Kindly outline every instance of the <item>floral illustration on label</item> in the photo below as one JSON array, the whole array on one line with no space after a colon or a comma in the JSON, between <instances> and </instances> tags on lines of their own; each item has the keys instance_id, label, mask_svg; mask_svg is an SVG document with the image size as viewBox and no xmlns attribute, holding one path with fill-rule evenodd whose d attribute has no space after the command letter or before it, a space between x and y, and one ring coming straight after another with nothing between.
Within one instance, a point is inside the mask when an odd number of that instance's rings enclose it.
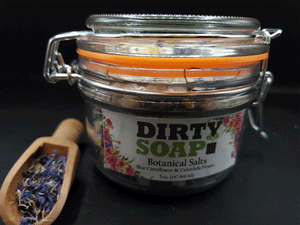
<instances>
[{"instance_id":1,"label":"floral illustration on label","mask_svg":"<svg viewBox=\"0 0 300 225\"><path fill-rule=\"evenodd\" d=\"M110 131L114 129L111 119L107 118L103 115L103 130L104 152L104 167L124 174L134 176L139 174L139 171L134 168L131 164L134 160L134 159L130 160L124 156L122 156L120 151L118 150L121 143L120 141L116 140Z\"/></svg>"},{"instance_id":2,"label":"floral illustration on label","mask_svg":"<svg viewBox=\"0 0 300 225\"><path fill-rule=\"evenodd\" d=\"M231 133L232 136L234 136L234 140L228 143L234 145L234 149L231 153L231 157L233 158L236 157L236 153L239 142L241 130L242 129L243 117L242 113L239 112L239 113L232 115L224 117L223 122L224 127L225 125L225 131L224 129L223 133Z\"/></svg>"}]
</instances>

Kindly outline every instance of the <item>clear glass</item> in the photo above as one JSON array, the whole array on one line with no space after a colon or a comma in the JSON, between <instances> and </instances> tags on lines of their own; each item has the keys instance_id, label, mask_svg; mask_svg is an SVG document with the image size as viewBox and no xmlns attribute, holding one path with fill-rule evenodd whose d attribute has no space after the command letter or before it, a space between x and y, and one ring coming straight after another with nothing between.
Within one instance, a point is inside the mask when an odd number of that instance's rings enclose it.
<instances>
[{"instance_id":1,"label":"clear glass","mask_svg":"<svg viewBox=\"0 0 300 225\"><path fill-rule=\"evenodd\" d=\"M121 15L93 15L88 18L85 24L94 31L72 32L58 35L49 40L44 69L44 77L51 82L67 79L72 86L77 79L80 92L85 100L86 108L86 128L93 147L94 161L99 170L112 180L126 187L145 192L172 195L202 191L218 183L228 175L235 165L235 157L240 145L243 117L248 108L254 103L261 104L264 94L271 82L271 78L266 76L270 40L280 35L281 30L271 29L260 30L260 23L257 19L242 17L175 15ZM155 140L162 139L166 141L168 152L158 156L151 152L156 157L161 157L169 163L173 157L179 156L172 163L172 167L179 165L180 158L198 157L197 165L203 165L200 156L210 157L210 163L218 162L216 167L212 164L197 168L197 173L170 179L153 173L153 168L133 171L128 165L136 159L143 163L149 162L149 158L136 156L149 154L136 149L138 132L132 129L132 124L138 125L141 118L145 121L153 121L158 125L151 130L165 132L164 127L168 126L169 138L165 135L153 135ZM58 51L59 41L77 39L79 62L70 66L66 65ZM107 159L108 154L120 163L119 170L113 169ZM174 141L181 138L181 143L189 148L189 155L185 151L185 147L177 148ZM175 137L171 138L171 127L175 124L181 130L175 130ZM217 143L221 147L219 153L213 156ZM124 127L127 129L113 129L111 118L115 127ZM164 150L161 143L161 149L155 148L156 153ZM123 155L119 155L121 147ZM220 133L215 132L221 127ZM142 137L146 136L144 129ZM194 161L188 161L193 165ZM141 165L135 164L136 168ZM118 145L113 145L113 141ZM192 144L194 149L192 154Z\"/></svg>"},{"instance_id":2,"label":"clear glass","mask_svg":"<svg viewBox=\"0 0 300 225\"><path fill-rule=\"evenodd\" d=\"M92 28L96 34L107 34L114 35L112 34L127 36L136 36L141 35L146 36L150 36L154 35L159 36L166 36L170 35L183 36L211 35L226 36L236 36L240 37L251 36L253 31L260 29L260 22L254 18L240 17L215 16L195 15L177 15L157 14L159 15L151 14L113 14L111 15L108 14L104 15L93 15L88 18L86 22L87 27Z\"/></svg>"},{"instance_id":3,"label":"clear glass","mask_svg":"<svg viewBox=\"0 0 300 225\"><path fill-rule=\"evenodd\" d=\"M102 83L103 87L96 87L82 80L79 84L79 88L82 95L85 100L86 112L86 129L93 148L93 160L98 169L111 180L125 187L129 188L142 192L160 195L180 195L202 191L217 184L228 176L232 170L234 166L213 175L195 179L180 181L160 181L147 179L137 176L131 176L120 173L104 167L104 158L103 117L102 113L103 109L132 115L165 118L199 118L211 116L215 117L234 113L249 108L251 104L255 99L258 93L257 82L253 82L253 78L259 80L259 69L262 65L258 64L256 66L252 65L251 69L242 67L234 69L242 74L246 69L248 75L242 79L237 76L231 80L231 85L220 80L219 88L212 91L212 81L210 80L199 82L195 82L195 87L185 82L184 86L180 81L176 86L174 83L168 84L164 82L157 83L155 79L144 82L130 82L121 80L117 80L112 77L106 77L106 79L99 79L94 78L97 84ZM99 78L100 71L88 72L86 66L87 61L81 61L81 68L86 68L81 72L86 76L93 77L94 73ZM197 87L198 84L201 83L203 87ZM172 95L177 92L180 94L176 96Z\"/></svg>"},{"instance_id":4,"label":"clear glass","mask_svg":"<svg viewBox=\"0 0 300 225\"><path fill-rule=\"evenodd\" d=\"M209 36L200 38L194 37L177 37L173 35L170 37L123 37L114 38L108 37L109 38L95 35L95 36L79 38L77 44L79 48L84 50L102 53L122 55L142 56L161 57L223 57L240 56L260 54L268 52L270 47L268 43L259 38L247 37L221 37L223 36L209 37Z\"/></svg>"},{"instance_id":5,"label":"clear glass","mask_svg":"<svg viewBox=\"0 0 300 225\"><path fill-rule=\"evenodd\" d=\"M152 15L98 15L89 17L86 25L94 30L94 34L90 36L79 37L77 41L79 57L79 72L83 78L79 80L78 85L86 106L86 124L87 132L93 146L94 162L101 172L116 183L138 191L162 195L176 195L202 191L218 183L229 175L233 168L235 163L226 164L222 157L220 164L228 165L215 172L209 172L203 175L196 174L197 178L189 177L172 180L158 178L147 174L132 174L124 173L124 167L117 171L107 166L107 132L106 115L118 115L117 121L121 121L126 118L151 118L151 121L183 121L188 118L192 121L222 119L227 115L236 115L241 112L245 112L257 98L265 69L269 44L260 37L256 38L253 34L260 26L259 21L249 18L196 16ZM148 64L149 59L161 62L168 59L188 62L192 59L208 59L207 64L198 64L186 66L166 65L152 66ZM237 133L227 130L233 141L222 139L221 145L230 144L235 149L231 153L230 161L235 157L240 145L240 134L245 129L241 127ZM132 151L133 145L124 150L119 143L115 151L111 154L115 158L114 152L123 153ZM143 60L144 64L128 64L126 60ZM227 63L230 58L234 62L241 59L246 59L241 63ZM251 57L263 56L263 58L247 61ZM224 132L217 136L206 136L207 140L223 135ZM216 64L220 58L225 63L221 66ZM118 162L129 158L122 155ZM123 64L116 57L123 57ZM131 134L131 126L125 128ZM117 125L126 126L122 122Z\"/></svg>"}]
</instances>

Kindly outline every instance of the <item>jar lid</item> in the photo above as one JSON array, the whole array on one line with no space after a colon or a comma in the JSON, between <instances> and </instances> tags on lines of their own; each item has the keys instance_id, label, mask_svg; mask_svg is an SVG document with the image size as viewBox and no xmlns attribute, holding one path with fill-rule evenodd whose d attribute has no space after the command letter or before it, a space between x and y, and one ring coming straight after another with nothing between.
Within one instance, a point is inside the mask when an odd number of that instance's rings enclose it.
<instances>
[{"instance_id":1,"label":"jar lid","mask_svg":"<svg viewBox=\"0 0 300 225\"><path fill-rule=\"evenodd\" d=\"M184 36L182 35L191 36L199 36L197 35L205 36L248 37L253 36L253 32L260 29L260 23L257 19L244 17L211 16L195 15L167 15L161 14L157 15L153 14L105 14L103 15L91 15L86 22L87 27L93 29L96 34L114 34L122 36Z\"/></svg>"},{"instance_id":2,"label":"jar lid","mask_svg":"<svg viewBox=\"0 0 300 225\"><path fill-rule=\"evenodd\" d=\"M90 35L79 38L77 44L79 49L95 53L114 55L145 57L168 57L209 58L258 55L268 53L270 45L270 36L268 32L260 29L260 23L257 19L245 17L212 16L194 15L132 14L107 14L103 15L91 15L86 21L86 25L93 30Z\"/></svg>"}]
</instances>

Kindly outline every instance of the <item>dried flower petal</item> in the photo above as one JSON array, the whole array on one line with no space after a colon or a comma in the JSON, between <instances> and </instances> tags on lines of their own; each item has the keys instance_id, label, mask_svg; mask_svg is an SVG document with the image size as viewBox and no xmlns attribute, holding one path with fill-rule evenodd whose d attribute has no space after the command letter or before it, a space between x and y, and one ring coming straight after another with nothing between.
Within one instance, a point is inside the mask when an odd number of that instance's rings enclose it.
<instances>
[{"instance_id":1,"label":"dried flower petal","mask_svg":"<svg viewBox=\"0 0 300 225\"><path fill-rule=\"evenodd\" d=\"M24 224L24 225L37 223L39 219L43 218L51 211L59 196L59 192L63 181L64 171L66 163L66 157L62 156L57 158L57 151L54 151L54 153L45 155L37 159L33 165L25 171L23 173L24 179L20 185L19 183L16 192L18 204L18 208L23 214L20 224Z\"/></svg>"},{"instance_id":2,"label":"dried flower petal","mask_svg":"<svg viewBox=\"0 0 300 225\"><path fill-rule=\"evenodd\" d=\"M36 222L38 222L38 220L36 218L32 217L22 217L22 220L20 221L20 225L30 225Z\"/></svg>"}]
</instances>

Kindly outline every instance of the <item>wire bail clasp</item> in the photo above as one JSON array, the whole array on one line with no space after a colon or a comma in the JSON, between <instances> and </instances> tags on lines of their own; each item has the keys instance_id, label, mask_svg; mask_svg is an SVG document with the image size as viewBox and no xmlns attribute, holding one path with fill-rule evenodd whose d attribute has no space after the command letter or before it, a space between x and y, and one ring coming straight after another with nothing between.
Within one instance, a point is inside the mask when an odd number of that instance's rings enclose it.
<instances>
[{"instance_id":1,"label":"wire bail clasp","mask_svg":"<svg viewBox=\"0 0 300 225\"><path fill-rule=\"evenodd\" d=\"M261 84L259 88L259 92L258 97L256 101L252 103L252 107L256 107L257 121L259 122L255 124L255 120L251 109L248 110L248 115L251 127L255 130L259 132L260 132L261 136L267 139L268 137L267 133L263 131L263 102L273 81L273 75L270 71L266 71L268 62L268 60L266 60L266 62L262 72L261 73ZM261 39L268 44L270 44L272 39L274 39L282 34L282 30L280 29L266 28L264 29L255 31L253 34L256 38Z\"/></svg>"},{"instance_id":2,"label":"wire bail clasp","mask_svg":"<svg viewBox=\"0 0 300 225\"><path fill-rule=\"evenodd\" d=\"M60 52L58 52L60 41L75 40L80 37L83 37L91 35L91 31L75 31L59 34L49 39L47 47L45 60L43 72L44 78L50 83L55 83L61 80L68 80L69 84L72 85L79 79L81 78L81 75L77 73L78 70L75 60L71 65L65 64L64 60Z\"/></svg>"},{"instance_id":3,"label":"wire bail clasp","mask_svg":"<svg viewBox=\"0 0 300 225\"><path fill-rule=\"evenodd\" d=\"M261 38L269 44L271 43L271 40L276 38L282 34L282 30L280 29L269 28L265 28L265 29L255 31L254 33L253 31L253 36L254 34L256 38Z\"/></svg>"},{"instance_id":4,"label":"wire bail clasp","mask_svg":"<svg viewBox=\"0 0 300 225\"><path fill-rule=\"evenodd\" d=\"M252 103L252 106L257 108L256 111L257 115L257 119L258 123L256 123L251 109L248 110L248 115L250 124L252 128L260 133L262 137L266 138L267 140L268 136L267 133L263 131L263 102L266 96L273 81L273 75L270 71L266 71L264 77L262 78L264 78L261 85L260 93L259 93L257 101Z\"/></svg>"}]
</instances>

